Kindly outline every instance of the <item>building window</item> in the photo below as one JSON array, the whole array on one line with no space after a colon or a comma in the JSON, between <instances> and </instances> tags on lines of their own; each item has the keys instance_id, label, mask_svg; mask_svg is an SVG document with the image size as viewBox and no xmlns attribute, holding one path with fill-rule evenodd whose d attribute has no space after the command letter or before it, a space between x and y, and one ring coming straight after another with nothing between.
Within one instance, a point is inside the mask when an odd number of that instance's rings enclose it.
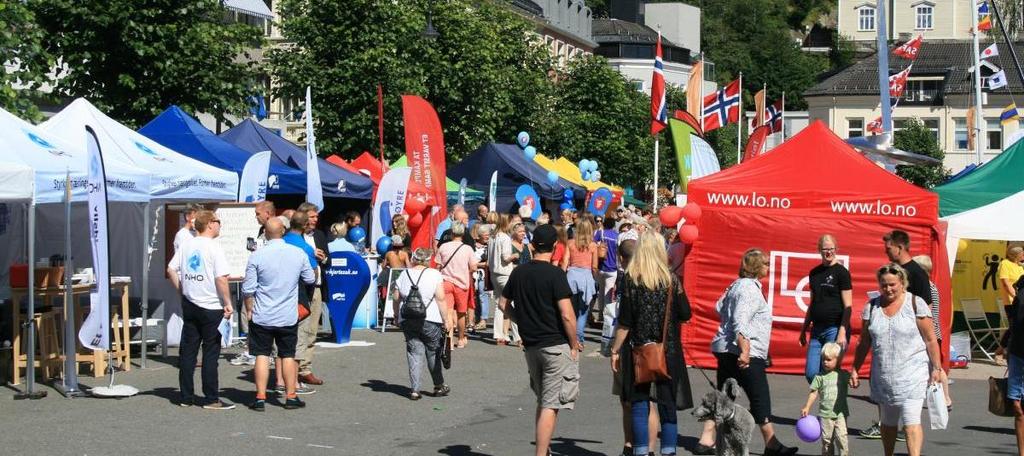
<instances>
[{"instance_id":1,"label":"building window","mask_svg":"<svg viewBox=\"0 0 1024 456\"><path fill-rule=\"evenodd\" d=\"M925 128L932 132L933 136L937 142L940 142L939 135L939 120L933 118L931 119L918 119L919 122L922 123ZM893 119L893 126L894 132L899 131L905 128L908 119Z\"/></svg>"},{"instance_id":2,"label":"building window","mask_svg":"<svg viewBox=\"0 0 1024 456\"><path fill-rule=\"evenodd\" d=\"M644 91L644 82L641 80L632 80L630 81L635 91L642 92Z\"/></svg>"},{"instance_id":3,"label":"building window","mask_svg":"<svg viewBox=\"0 0 1024 456\"><path fill-rule=\"evenodd\" d=\"M874 7L868 6L864 6L857 10L858 12L858 31L874 31L875 27L876 11Z\"/></svg>"},{"instance_id":4,"label":"building window","mask_svg":"<svg viewBox=\"0 0 1024 456\"><path fill-rule=\"evenodd\" d=\"M1002 150L1002 133L1000 121L997 119L986 119L986 126L987 150Z\"/></svg>"},{"instance_id":5,"label":"building window","mask_svg":"<svg viewBox=\"0 0 1024 456\"><path fill-rule=\"evenodd\" d=\"M908 102L929 103L933 102L940 92L942 80L920 80L908 79L907 86L904 95L904 100Z\"/></svg>"},{"instance_id":6,"label":"building window","mask_svg":"<svg viewBox=\"0 0 1024 456\"><path fill-rule=\"evenodd\" d=\"M926 4L915 7L916 17L916 30L931 30L933 27L933 7Z\"/></svg>"},{"instance_id":7,"label":"building window","mask_svg":"<svg viewBox=\"0 0 1024 456\"><path fill-rule=\"evenodd\" d=\"M967 122L966 118L954 118L954 134L955 150L968 150L968 135Z\"/></svg>"},{"instance_id":8,"label":"building window","mask_svg":"<svg viewBox=\"0 0 1024 456\"><path fill-rule=\"evenodd\" d=\"M864 136L864 123L863 119L857 118L859 119L848 119L848 138L860 137Z\"/></svg>"}]
</instances>

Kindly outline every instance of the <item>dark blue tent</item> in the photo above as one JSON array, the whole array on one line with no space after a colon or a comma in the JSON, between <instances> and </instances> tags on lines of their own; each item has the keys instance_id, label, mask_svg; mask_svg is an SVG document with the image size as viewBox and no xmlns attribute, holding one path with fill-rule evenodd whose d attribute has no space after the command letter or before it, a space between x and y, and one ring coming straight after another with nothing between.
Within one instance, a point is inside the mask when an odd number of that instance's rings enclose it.
<instances>
[{"instance_id":1,"label":"dark blue tent","mask_svg":"<svg viewBox=\"0 0 1024 456\"><path fill-rule=\"evenodd\" d=\"M176 106L172 105L140 129L140 133L173 150L218 168L234 171L240 175L246 162L253 154L234 145L220 138L200 124L197 120ZM276 182L273 178L267 194L306 194L306 175L301 171L292 168L273 156L270 165L269 175L277 177Z\"/></svg>"},{"instance_id":2,"label":"dark blue tent","mask_svg":"<svg viewBox=\"0 0 1024 456\"><path fill-rule=\"evenodd\" d=\"M548 171L538 164L528 159L517 145L507 144L489 143L482 146L468 156L459 163L448 169L448 176L455 181L465 178L469 187L486 192L488 191L492 174L497 170L497 208L504 213L514 206L516 189L522 184L531 184L541 198L561 200L565 189L571 189L578 194L586 190L560 177L555 184L548 180Z\"/></svg>"},{"instance_id":3,"label":"dark blue tent","mask_svg":"<svg viewBox=\"0 0 1024 456\"><path fill-rule=\"evenodd\" d=\"M269 129L250 119L246 119L239 124L223 133L219 137L246 151L253 153L270 150L275 157L295 169L305 172L306 166L306 150L281 137ZM339 197L369 200L373 194L373 182L368 178L333 165L322 159L318 159L320 177L324 197Z\"/></svg>"}]
</instances>

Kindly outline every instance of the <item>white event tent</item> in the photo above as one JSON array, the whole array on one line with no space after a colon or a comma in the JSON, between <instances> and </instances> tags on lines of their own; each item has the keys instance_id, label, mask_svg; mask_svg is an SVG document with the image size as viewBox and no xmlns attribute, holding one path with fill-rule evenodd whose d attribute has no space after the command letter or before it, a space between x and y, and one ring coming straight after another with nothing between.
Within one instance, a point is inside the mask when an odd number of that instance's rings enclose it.
<instances>
[{"instance_id":1,"label":"white event tent","mask_svg":"<svg viewBox=\"0 0 1024 456\"><path fill-rule=\"evenodd\" d=\"M986 205L940 218L947 223L946 245L951 271L956 255L960 239L985 240L1024 241L1024 217L1020 212L1020 208L1024 207L1024 190Z\"/></svg>"},{"instance_id":2,"label":"white event tent","mask_svg":"<svg viewBox=\"0 0 1024 456\"><path fill-rule=\"evenodd\" d=\"M143 223L138 227L139 233L146 233L146 238L130 245L119 245L147 263L135 271L149 271L145 274L133 273L133 289L147 304L152 290L152 296L164 302L163 314L167 320L168 342L173 345L177 344L180 335L181 319L179 295L164 278L165 267L170 258L166 254L164 226L161 222L165 204L189 201L236 201L239 179L237 173L211 166L167 148L109 117L86 100L79 98L41 125L48 132L85 145L85 125L89 125L95 130L105 159L129 163L146 170L152 174L151 196L153 203L144 209ZM151 224L151 219L155 220L155 229ZM150 287L151 278L155 286Z\"/></svg>"}]
</instances>

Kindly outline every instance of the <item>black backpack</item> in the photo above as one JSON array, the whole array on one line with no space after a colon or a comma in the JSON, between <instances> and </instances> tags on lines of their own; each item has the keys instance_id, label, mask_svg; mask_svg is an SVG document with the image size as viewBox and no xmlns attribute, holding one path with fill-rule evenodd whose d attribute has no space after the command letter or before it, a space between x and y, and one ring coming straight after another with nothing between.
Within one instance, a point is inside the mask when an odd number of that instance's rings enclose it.
<instances>
[{"instance_id":1,"label":"black backpack","mask_svg":"<svg viewBox=\"0 0 1024 456\"><path fill-rule=\"evenodd\" d=\"M410 286L410 290L403 303L400 312L402 320L422 320L426 318L427 308L433 300L433 295L428 302L424 303L418 287L418 284L426 270L424 269L414 283ZM407 268L406 273L411 282L412 278Z\"/></svg>"}]
</instances>

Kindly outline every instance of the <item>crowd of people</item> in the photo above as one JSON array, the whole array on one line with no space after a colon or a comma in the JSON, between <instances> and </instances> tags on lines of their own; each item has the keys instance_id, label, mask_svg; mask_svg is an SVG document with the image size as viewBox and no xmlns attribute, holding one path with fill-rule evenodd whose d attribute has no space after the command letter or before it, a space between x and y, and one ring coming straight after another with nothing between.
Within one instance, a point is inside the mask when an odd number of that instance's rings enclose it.
<instances>
[{"instance_id":1,"label":"crowd of people","mask_svg":"<svg viewBox=\"0 0 1024 456\"><path fill-rule=\"evenodd\" d=\"M381 283L381 293L392 293L396 319L405 337L411 400L451 394L442 365L449 352L483 340L487 327L495 345L521 347L536 397L536 455L547 455L560 410L573 409L579 395L579 355L609 358L613 392L622 403L623 455L675 454L679 432L677 412L694 406L684 355L700 348L686 347L680 330L692 314L683 286L683 260L687 249L672 227L663 227L652 213L620 208L604 217L567 210L554 217L546 212L535 220L529 207L505 215L480 204L473 219L464 207L455 204L429 246L412 250L408 221L400 214L392 220L389 251L378 253L383 267L398 272L393 283ZM861 436L882 439L884 454L892 456L897 440L905 440L908 454L921 455L924 438L921 416L927 386L942 383L949 408L953 406L939 350L938 292L928 277L932 261L926 256L912 256L910 235L896 229L883 237L882 245L890 262L876 269L877 288L859 316L862 330L856 341L851 336L853 286L849 270L838 260L839 239L826 233L816 241L821 263L809 271L810 302L798 342L807 348L805 370L810 395L800 414L806 416L816 400L823 430L822 454L848 455L846 396L860 384L858 372L871 352L871 400L878 405L878 416L856 418L871 423ZM278 216L271 202L255 207L260 227L242 286L248 347L242 362L254 356L256 393L250 409L264 411L271 364L276 364L276 393L283 395L285 409L305 406L297 396L324 382L312 373L313 349L322 302L323 271L328 251L366 248L344 240L348 230L360 223L358 214L331 226L332 243L317 229L318 209L307 203ZM217 325L233 313L223 252L213 241L221 227L214 211L197 210L187 216L194 235L183 237L168 267L169 278L182 292L184 321L180 360L181 404L216 409L235 407L219 398L216 365L220 350ZM750 247L738 260L738 274L715 305L720 323L709 348L717 360L717 388L733 378L745 394L768 455L793 455L797 448L784 445L774 432L771 390L767 378L772 329L772 307L761 287L770 265L765 251ZM651 343L663 344L667 375L645 382L638 380L638 348ZM708 420L693 433L700 436L693 454L716 454L716 421ZM584 329L590 324L605 326L603 342L588 350ZM196 400L192 379L201 345L203 401ZM1009 341L1010 369L1022 369L1017 340ZM433 389L423 390L419 373L426 364ZM842 359L852 350L853 370L844 371ZM1018 403L1024 386L1010 385Z\"/></svg>"}]
</instances>

